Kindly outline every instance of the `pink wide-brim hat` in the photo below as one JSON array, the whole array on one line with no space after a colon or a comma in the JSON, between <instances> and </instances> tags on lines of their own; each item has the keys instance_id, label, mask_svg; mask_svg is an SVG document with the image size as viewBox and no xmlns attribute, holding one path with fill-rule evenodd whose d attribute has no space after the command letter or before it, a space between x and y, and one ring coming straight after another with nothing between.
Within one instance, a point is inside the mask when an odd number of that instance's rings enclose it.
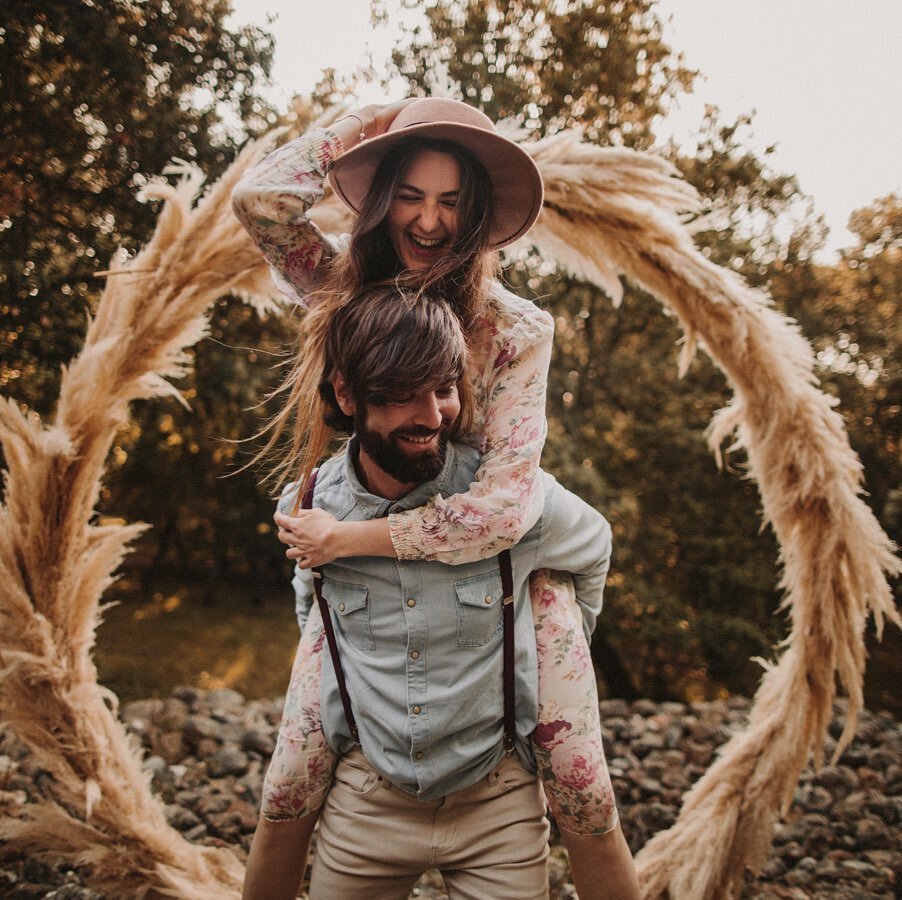
<instances>
[{"instance_id":1,"label":"pink wide-brim hat","mask_svg":"<svg viewBox=\"0 0 902 900\"><path fill-rule=\"evenodd\" d=\"M359 212L380 162L388 151L409 137L418 136L449 141L469 151L484 167L492 184L493 203L490 239L493 249L505 247L523 236L533 224L541 211L543 196L543 183L538 167L529 155L516 143L496 133L492 121L485 114L462 102L443 98L422 98L402 109L385 133L362 142L336 159L328 177L337 196L355 213Z\"/></svg>"}]
</instances>

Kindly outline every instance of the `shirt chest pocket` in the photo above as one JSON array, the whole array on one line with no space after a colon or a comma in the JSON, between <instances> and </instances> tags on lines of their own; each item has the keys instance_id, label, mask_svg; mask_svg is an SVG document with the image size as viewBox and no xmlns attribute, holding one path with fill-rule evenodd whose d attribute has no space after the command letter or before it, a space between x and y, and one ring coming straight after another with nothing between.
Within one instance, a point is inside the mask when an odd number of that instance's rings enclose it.
<instances>
[{"instance_id":1,"label":"shirt chest pocket","mask_svg":"<svg viewBox=\"0 0 902 900\"><path fill-rule=\"evenodd\" d=\"M500 635L502 624L502 599L503 593L500 572L496 572L472 577L456 582L454 586L457 599L458 631L458 646L471 647L482 646Z\"/></svg>"},{"instance_id":2,"label":"shirt chest pocket","mask_svg":"<svg viewBox=\"0 0 902 900\"><path fill-rule=\"evenodd\" d=\"M335 618L337 628L351 645L363 650L374 650L375 645L370 628L370 611L366 586L336 581L329 578L324 578L322 592Z\"/></svg>"}]
</instances>

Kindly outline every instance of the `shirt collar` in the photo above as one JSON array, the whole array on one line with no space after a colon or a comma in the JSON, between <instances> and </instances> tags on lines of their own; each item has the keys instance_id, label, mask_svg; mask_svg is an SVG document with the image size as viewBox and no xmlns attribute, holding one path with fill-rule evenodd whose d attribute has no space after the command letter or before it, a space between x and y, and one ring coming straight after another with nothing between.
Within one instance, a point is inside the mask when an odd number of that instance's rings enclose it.
<instances>
[{"instance_id":1,"label":"shirt collar","mask_svg":"<svg viewBox=\"0 0 902 900\"><path fill-rule=\"evenodd\" d=\"M374 518L384 516L391 512L416 508L423 505L436 494L447 494L446 488L457 465L457 451L453 441L448 442L444 464L436 478L417 486L405 496L393 501L373 494L366 489L358 477L355 464L359 450L359 443L356 436L352 436L348 443L345 455L345 475L353 499Z\"/></svg>"}]
</instances>

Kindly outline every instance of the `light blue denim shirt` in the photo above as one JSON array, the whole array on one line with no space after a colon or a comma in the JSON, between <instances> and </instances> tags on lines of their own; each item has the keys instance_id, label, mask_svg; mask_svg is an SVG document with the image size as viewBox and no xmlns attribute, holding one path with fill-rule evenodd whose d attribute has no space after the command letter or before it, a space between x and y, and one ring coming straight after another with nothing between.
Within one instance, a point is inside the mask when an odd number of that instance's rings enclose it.
<instances>
[{"instance_id":1,"label":"light blue denim shirt","mask_svg":"<svg viewBox=\"0 0 902 900\"><path fill-rule=\"evenodd\" d=\"M331 610L340 654L363 751L369 761L389 782L426 801L469 787L491 771L503 754L503 725L501 581L498 558L453 566L438 562L369 557L339 559L323 568L323 592ZM527 581L532 570L547 568L572 572L587 634L591 635L600 607L611 550L611 530L603 516L544 473L545 508L538 522L511 551L515 601L517 750L527 767L536 768L528 739L537 722L537 669L535 636ZM479 452L463 444L450 444L441 474L395 502L368 493L355 472L356 445L352 438L347 452L324 463L317 480L313 502L341 520L360 521L424 505L434 496L466 492L479 465ZM339 755L353 748L329 654L324 652L321 714L326 740ZM293 579L299 623L303 627L314 599L312 575L298 568ZM279 503L286 510L294 499L290 488Z\"/></svg>"}]
</instances>

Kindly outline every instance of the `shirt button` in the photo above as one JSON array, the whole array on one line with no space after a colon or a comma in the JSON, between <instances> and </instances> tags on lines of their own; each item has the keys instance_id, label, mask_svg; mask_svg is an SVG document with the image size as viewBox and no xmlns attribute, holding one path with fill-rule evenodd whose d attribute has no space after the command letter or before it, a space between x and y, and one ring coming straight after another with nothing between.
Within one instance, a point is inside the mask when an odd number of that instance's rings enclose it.
<instances>
[{"instance_id":1,"label":"shirt button","mask_svg":"<svg viewBox=\"0 0 902 900\"><path fill-rule=\"evenodd\" d=\"M411 608L416 606L416 600L411 598L407 600L407 606Z\"/></svg>"},{"instance_id":2,"label":"shirt button","mask_svg":"<svg viewBox=\"0 0 902 900\"><path fill-rule=\"evenodd\" d=\"M423 751L418 751L415 753L415 757L418 761L419 760L423 759L424 755Z\"/></svg>"},{"instance_id":3,"label":"shirt button","mask_svg":"<svg viewBox=\"0 0 902 900\"><path fill-rule=\"evenodd\" d=\"M414 714L419 715L422 711L420 706L419 705L415 706L414 706L412 710Z\"/></svg>"},{"instance_id":4,"label":"shirt button","mask_svg":"<svg viewBox=\"0 0 902 900\"><path fill-rule=\"evenodd\" d=\"M413 650L410 654L410 658L415 660L419 658L419 651Z\"/></svg>"},{"instance_id":5,"label":"shirt button","mask_svg":"<svg viewBox=\"0 0 902 900\"><path fill-rule=\"evenodd\" d=\"M345 605L343 602L338 605L338 609L340 613L345 611Z\"/></svg>"},{"instance_id":6,"label":"shirt button","mask_svg":"<svg viewBox=\"0 0 902 900\"><path fill-rule=\"evenodd\" d=\"M487 604L491 604L493 599L491 595L486 595L483 601Z\"/></svg>"}]
</instances>

